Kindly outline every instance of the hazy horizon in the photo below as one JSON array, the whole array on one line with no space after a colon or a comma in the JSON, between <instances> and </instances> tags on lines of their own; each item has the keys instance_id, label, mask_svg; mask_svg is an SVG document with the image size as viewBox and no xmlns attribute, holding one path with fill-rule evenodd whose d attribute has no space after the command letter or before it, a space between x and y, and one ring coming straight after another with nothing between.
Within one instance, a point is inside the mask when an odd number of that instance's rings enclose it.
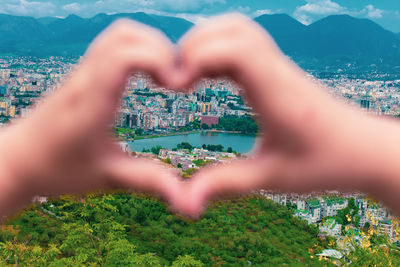
<instances>
[{"instance_id":1,"label":"hazy horizon","mask_svg":"<svg viewBox=\"0 0 400 267\"><path fill-rule=\"evenodd\" d=\"M257 0L251 2L236 0L196 0L190 1L178 0L123 0L119 1L107 0L85 0L81 1L61 0L57 1L41 0L3 0L2 6L0 6L0 13L11 15L31 16L36 18L45 17L55 17L64 18L71 14L86 18L92 17L100 13L112 14L115 13L127 13L144 12L150 14L180 17L190 21L196 24L208 17L228 12L239 12L247 15L251 17L256 17L263 14L287 14L302 23L308 25L320 19L330 15L346 14L358 18L365 18L370 19L387 29L397 33L400 32L400 1L394 0L387 0L383 1L375 0L354 0L350 2L345 0L293 0L289 1Z\"/></svg>"}]
</instances>

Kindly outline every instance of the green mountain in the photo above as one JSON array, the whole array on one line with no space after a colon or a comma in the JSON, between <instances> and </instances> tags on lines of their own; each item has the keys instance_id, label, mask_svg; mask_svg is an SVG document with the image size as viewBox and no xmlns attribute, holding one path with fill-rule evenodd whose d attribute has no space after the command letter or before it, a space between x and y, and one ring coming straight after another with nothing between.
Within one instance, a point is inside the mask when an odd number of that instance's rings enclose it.
<instances>
[{"instance_id":1,"label":"green mountain","mask_svg":"<svg viewBox=\"0 0 400 267\"><path fill-rule=\"evenodd\" d=\"M305 54L316 56L338 55L367 56L375 57L400 54L400 41L394 33L387 30L370 20L366 19L357 19L347 15L332 15L314 23L308 27L307 44L308 49L304 50Z\"/></svg>"},{"instance_id":2,"label":"green mountain","mask_svg":"<svg viewBox=\"0 0 400 267\"><path fill-rule=\"evenodd\" d=\"M85 198L64 197L60 200L53 200L40 206L35 206L23 212L4 225L0 232L0 261L8 266L17 263L22 266L172 266L262 266L319 266L320 262L313 256L327 246L328 240L324 241L317 238L318 229L294 217L291 211L262 197L258 197L215 203L199 221L189 222L170 214L160 202L150 198L117 193L112 195L89 196ZM190 261L185 265L178 265L175 261Z\"/></svg>"},{"instance_id":3,"label":"green mountain","mask_svg":"<svg viewBox=\"0 0 400 267\"><path fill-rule=\"evenodd\" d=\"M37 21L43 24L43 25L47 25L59 19L60 18L52 17L39 17L41 18L37 18Z\"/></svg>"},{"instance_id":4,"label":"green mountain","mask_svg":"<svg viewBox=\"0 0 400 267\"><path fill-rule=\"evenodd\" d=\"M159 29L167 35L172 41L176 42L193 24L190 22L180 18L154 15L150 15L142 12L136 13L124 13L111 15L99 14L91 18L82 18L75 15L71 15L63 19L50 17L36 19L29 17L24 17L4 15L0 15L0 53L12 53L37 56L62 55L68 56L75 55L82 55L92 40L104 29L111 23L119 18L129 18Z\"/></svg>"},{"instance_id":5,"label":"green mountain","mask_svg":"<svg viewBox=\"0 0 400 267\"><path fill-rule=\"evenodd\" d=\"M276 15L263 15L254 19L258 23L271 33L281 48L291 56L309 56L319 58L330 56L347 56L360 57L365 56L373 58L400 54L400 40L396 34L387 30L370 20L366 19L360 19L345 15L332 15L315 22L308 26L304 25L287 15L281 14Z\"/></svg>"},{"instance_id":6,"label":"green mountain","mask_svg":"<svg viewBox=\"0 0 400 267\"><path fill-rule=\"evenodd\" d=\"M370 78L370 75L383 74L389 79L398 79L400 72L399 64L400 60L400 40L399 35L386 30L372 21L367 19L359 19L346 15L337 15L329 16L314 23L308 26L304 25L287 15L280 14L276 15L264 15L254 19L269 32L270 32L284 52L287 54L303 68L308 70L318 77L324 78L328 78L335 75L339 70L344 74L354 77L361 78Z\"/></svg>"},{"instance_id":7,"label":"green mountain","mask_svg":"<svg viewBox=\"0 0 400 267\"><path fill-rule=\"evenodd\" d=\"M275 40L284 52L290 55L294 55L300 52L297 46L299 42L303 39L307 31L307 26L306 26L288 15L284 14L274 14L270 15L266 14L255 18L254 20L267 30Z\"/></svg>"},{"instance_id":8,"label":"green mountain","mask_svg":"<svg viewBox=\"0 0 400 267\"><path fill-rule=\"evenodd\" d=\"M400 59L400 35L386 30L371 20L355 18L347 15L337 15L329 16L306 26L286 14L275 14L273 15L264 15L254 18L256 22L269 31L283 51L304 67L315 67L325 70L326 65L337 69L344 69L348 66L358 66L358 72L362 73L366 70L376 69L384 72L396 70ZM29 17L23 17L4 15L0 15L0 53L9 53L39 56L61 55L70 56L82 55L95 36L116 19L125 17L133 19L156 28L165 33L173 42L177 42L185 32L194 25L190 22L180 18L139 13L124 13L111 15L99 14L91 18L82 18L75 15L71 15L63 19L50 17L36 19Z\"/></svg>"},{"instance_id":9,"label":"green mountain","mask_svg":"<svg viewBox=\"0 0 400 267\"><path fill-rule=\"evenodd\" d=\"M31 45L38 46L44 45L47 41L51 39L52 34L47 27L40 23L35 19L31 17L20 17L0 14L0 52L20 52L22 53L31 52Z\"/></svg>"}]
</instances>

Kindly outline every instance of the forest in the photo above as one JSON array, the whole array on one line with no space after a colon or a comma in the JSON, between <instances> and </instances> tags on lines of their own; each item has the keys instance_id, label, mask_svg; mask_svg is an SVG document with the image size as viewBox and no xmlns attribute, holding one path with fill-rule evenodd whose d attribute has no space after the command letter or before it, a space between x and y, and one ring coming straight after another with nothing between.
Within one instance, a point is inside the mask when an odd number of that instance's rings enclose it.
<instances>
[{"instance_id":1,"label":"forest","mask_svg":"<svg viewBox=\"0 0 400 267\"><path fill-rule=\"evenodd\" d=\"M327 246L327 242L317 238L318 229L294 217L288 209L262 197L257 196L214 203L199 221L189 221L171 214L162 202L147 196L117 192L110 194L92 194L84 196L64 196L58 199L50 199L45 203L33 205L10 219L0 229L0 266L194 266L261 266L278 265L301 266L319 266L320 261L312 256Z\"/></svg>"},{"instance_id":2,"label":"forest","mask_svg":"<svg viewBox=\"0 0 400 267\"><path fill-rule=\"evenodd\" d=\"M179 131L189 131L202 129L204 130L215 129L227 131L232 131L239 132L245 135L256 135L259 130L257 123L253 117L249 116L241 116L227 115L219 118L219 123L210 127L206 124L201 124L198 119L179 129Z\"/></svg>"},{"instance_id":3,"label":"forest","mask_svg":"<svg viewBox=\"0 0 400 267\"><path fill-rule=\"evenodd\" d=\"M249 116L243 116L241 117L229 115L230 116L221 117L217 126L217 129L221 129L227 131L238 131L242 133L242 134L251 135L256 135L258 132L258 126L254 118Z\"/></svg>"}]
</instances>

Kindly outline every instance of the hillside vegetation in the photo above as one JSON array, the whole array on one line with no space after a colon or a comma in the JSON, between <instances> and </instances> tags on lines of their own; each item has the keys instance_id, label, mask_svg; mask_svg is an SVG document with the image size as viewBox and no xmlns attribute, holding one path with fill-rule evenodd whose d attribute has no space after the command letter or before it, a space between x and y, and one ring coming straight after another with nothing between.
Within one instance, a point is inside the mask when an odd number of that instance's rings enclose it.
<instances>
[{"instance_id":1,"label":"hillside vegetation","mask_svg":"<svg viewBox=\"0 0 400 267\"><path fill-rule=\"evenodd\" d=\"M79 199L67 196L27 209L12 219L2 227L0 234L0 266L16 265L23 266L250 266L287 265L291 266L306 265L319 265L318 259L311 257L325 246L317 237L318 229L292 216L289 210L264 198L256 197L217 203L207 211L201 220L194 222L185 221L169 213L163 204L151 198L120 193L109 195L91 195Z\"/></svg>"}]
</instances>

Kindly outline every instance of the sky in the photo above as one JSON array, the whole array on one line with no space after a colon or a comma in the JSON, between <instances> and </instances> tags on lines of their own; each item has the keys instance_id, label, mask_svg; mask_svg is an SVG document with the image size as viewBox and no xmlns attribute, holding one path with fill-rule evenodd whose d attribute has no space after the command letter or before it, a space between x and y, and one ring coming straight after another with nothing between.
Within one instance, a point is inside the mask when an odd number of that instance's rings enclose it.
<instances>
[{"instance_id":1,"label":"sky","mask_svg":"<svg viewBox=\"0 0 400 267\"><path fill-rule=\"evenodd\" d=\"M400 32L400 0L249 0L245 1L241 0L0 0L0 13L38 17L48 16L65 17L72 13L84 17L91 17L99 13L106 13L133 12L142 11L155 14L176 16L184 18L196 23L200 22L210 16L228 12L240 12L252 17L264 14L285 13L293 17L306 25L310 24L321 18L334 14L347 14L361 18L368 18L376 22L385 28L395 32Z\"/></svg>"}]
</instances>

